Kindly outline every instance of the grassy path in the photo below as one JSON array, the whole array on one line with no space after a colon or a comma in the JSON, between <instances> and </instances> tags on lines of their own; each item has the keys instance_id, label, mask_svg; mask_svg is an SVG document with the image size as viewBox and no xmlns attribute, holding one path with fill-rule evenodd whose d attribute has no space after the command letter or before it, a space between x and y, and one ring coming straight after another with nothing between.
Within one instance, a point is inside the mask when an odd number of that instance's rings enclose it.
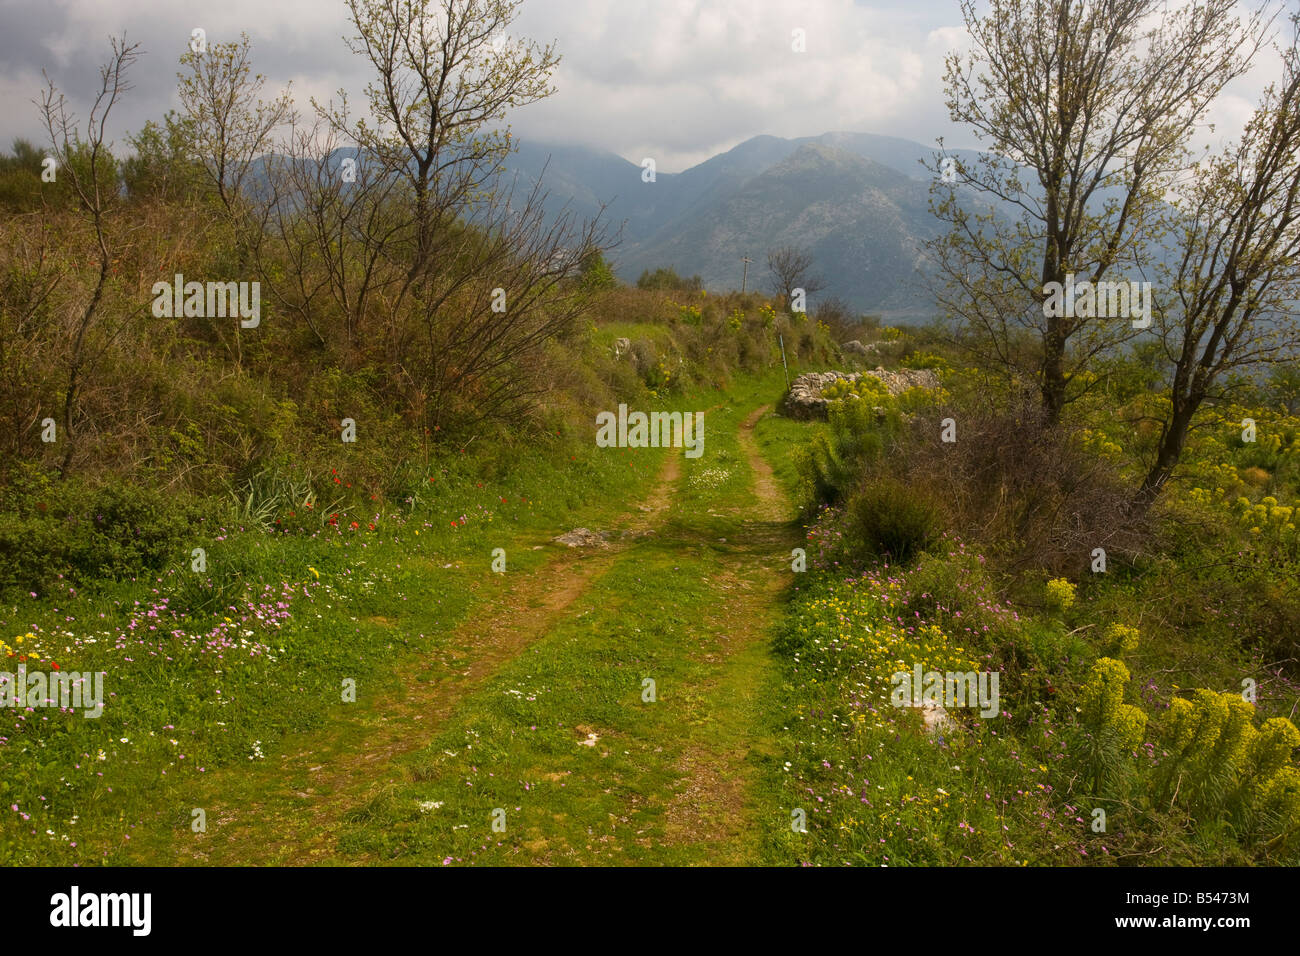
<instances>
[{"instance_id":1,"label":"grassy path","mask_svg":"<svg viewBox=\"0 0 1300 956\"><path fill-rule=\"evenodd\" d=\"M133 862L234 864L669 863L756 863L762 827L783 824L756 768L776 754L768 731L774 674L766 640L789 575L789 550L797 540L786 501L752 436L763 409L728 406L709 413L705 456L692 460L670 451L651 494L600 530L613 532L606 547L565 551L528 570L491 576L480 604L459 624L440 653L431 653L378 700L354 707L328 728L291 738L280 757L212 774L189 797L208 812L208 832L190 835L177 825L137 836Z\"/></svg>"},{"instance_id":2,"label":"grassy path","mask_svg":"<svg viewBox=\"0 0 1300 956\"><path fill-rule=\"evenodd\" d=\"M692 846L712 865L756 864L761 827L774 825L768 802L757 795L754 759L775 756L774 741L763 732L772 676L765 623L771 619L789 575L786 558L792 538L787 503L754 440L753 428L769 407L763 406L751 413L742 424L738 439L752 473L753 502L744 506L736 539L746 547L736 553L738 568L717 582L724 611L717 621L724 637L720 653L705 656L716 670L701 689L710 717L690 732L678 767L688 784L679 792L668 820L667 843Z\"/></svg>"}]
</instances>

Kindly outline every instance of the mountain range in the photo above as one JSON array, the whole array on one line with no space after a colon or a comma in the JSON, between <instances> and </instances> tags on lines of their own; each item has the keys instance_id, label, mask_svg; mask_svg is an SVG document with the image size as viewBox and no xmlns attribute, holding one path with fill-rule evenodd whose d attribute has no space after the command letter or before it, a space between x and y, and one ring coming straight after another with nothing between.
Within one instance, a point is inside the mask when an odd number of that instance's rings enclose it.
<instances>
[{"instance_id":1,"label":"mountain range","mask_svg":"<svg viewBox=\"0 0 1300 956\"><path fill-rule=\"evenodd\" d=\"M929 187L935 149L908 140L870 134L835 132L807 138L755 137L680 173L656 172L653 182L643 180L643 167L612 153L572 145L523 142L507 163L507 173L521 189L542 178L549 213L567 205L578 217L591 218L605 205L605 215L622 240L607 256L621 280L634 283L642 271L670 265L682 276L700 275L706 289L719 292L742 286L742 257L749 256L748 288L770 289L767 252L787 244L809 251L826 288L809 299L810 310L819 299L835 296L856 310L895 319L928 317L932 312L922 279L925 262L922 244L944 226L928 211ZM954 151L953 155L973 159L975 152Z\"/></svg>"}]
</instances>

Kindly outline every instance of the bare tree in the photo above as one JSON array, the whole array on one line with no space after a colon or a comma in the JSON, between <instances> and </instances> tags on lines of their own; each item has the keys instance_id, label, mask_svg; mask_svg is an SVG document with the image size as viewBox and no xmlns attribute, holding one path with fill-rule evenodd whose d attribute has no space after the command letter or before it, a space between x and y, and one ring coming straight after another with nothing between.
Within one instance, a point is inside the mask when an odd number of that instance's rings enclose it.
<instances>
[{"instance_id":1,"label":"bare tree","mask_svg":"<svg viewBox=\"0 0 1300 956\"><path fill-rule=\"evenodd\" d=\"M1294 41L1286 54L1281 84L1268 87L1235 149L1200 166L1187 198L1179 204L1179 240L1182 252L1176 264L1166 269L1173 302L1159 316L1160 341L1174 370L1157 453L1142 485L1142 496L1149 500L1167 482L1179 460L1196 413L1205 402L1220 399L1233 373L1300 361L1300 326L1292 309L1300 296L1300 50Z\"/></svg>"},{"instance_id":2,"label":"bare tree","mask_svg":"<svg viewBox=\"0 0 1300 956\"><path fill-rule=\"evenodd\" d=\"M135 314L119 314L114 322L106 322L101 311L113 263L107 219L113 207L118 206L118 182L106 134L107 121L115 105L131 88L126 76L140 54L139 44L127 44L125 37L111 38L111 57L100 69L100 85L87 118L84 139L75 115L71 113L64 95L48 77L39 106L59 175L66 176L92 234L98 266L85 303L72 318L68 329L67 362L61 417L65 446L59 473L66 476L77 448L79 399L86 382L92 375L112 342Z\"/></svg>"},{"instance_id":3,"label":"bare tree","mask_svg":"<svg viewBox=\"0 0 1300 956\"><path fill-rule=\"evenodd\" d=\"M517 15L519 0L346 0L356 35L346 39L351 50L369 60L378 75L366 88L373 123L350 123L345 111L325 113L338 130L346 129L364 153L373 155L407 182L412 194L415 232L409 272L415 280L429 264L437 237L465 205L475 200L498 172L511 147L510 133L486 127L505 118L508 109L543 99L555 91L548 81L559 60L552 45L544 47L523 39L509 40L504 32Z\"/></svg>"},{"instance_id":4,"label":"bare tree","mask_svg":"<svg viewBox=\"0 0 1300 956\"><path fill-rule=\"evenodd\" d=\"M1080 393L1075 377L1097 357L1136 333L1127 316L1045 315L1048 283L1067 283L1069 276L1095 284L1123 268L1140 273L1151 258L1145 244L1158 230L1163 198L1189 164L1187 144L1210 102L1229 81L1243 72L1262 42L1267 23L1262 11L1240 19L1234 0L1196 0L1171 11L1163 0L990 0L987 16L979 16L976 0L960 0L972 44L969 53L949 55L944 80L951 119L972 128L988 148L977 163L938 159L931 207L951 228L929 246L940 276L939 303L966 331L979 359L1014 380L1035 383L1051 422L1058 421L1066 404Z\"/></svg>"},{"instance_id":5,"label":"bare tree","mask_svg":"<svg viewBox=\"0 0 1300 956\"><path fill-rule=\"evenodd\" d=\"M552 218L546 210L547 195L539 181L523 192L510 187L494 194L440 242L442 266L420 302L419 336L401 349L405 378L430 398L428 413L434 422L458 400L462 417L479 421L511 408L551 387L534 360L544 342L570 329L590 303L579 282L583 265L594 250L610 247L602 215L581 222L567 209Z\"/></svg>"},{"instance_id":6,"label":"bare tree","mask_svg":"<svg viewBox=\"0 0 1300 956\"><path fill-rule=\"evenodd\" d=\"M370 116L351 116L346 95L327 105L316 103L317 125L295 129L290 150L270 162L270 187L259 209L262 237L256 250L276 303L303 318L320 343L331 341L331 324L338 322L351 355L377 351L412 410L433 425L454 405L461 421L496 415L544 387L536 357L542 343L569 328L587 303L576 280L592 251L609 245L600 216L583 224L566 211L549 216L540 182L521 192L502 183L500 169L512 146L508 134L484 129L513 106L550 94L545 79L557 61L551 48L502 37L519 4L494 0L445 0L440 4L391 0L348 0L357 34L351 48L369 59L379 76L367 89ZM290 264L284 271L271 268L276 260Z\"/></svg>"},{"instance_id":7,"label":"bare tree","mask_svg":"<svg viewBox=\"0 0 1300 956\"><path fill-rule=\"evenodd\" d=\"M267 187L259 201L254 253L272 300L287 313L299 316L321 346L333 342L331 318L341 324L341 339L350 353L358 357L367 345L393 342L409 288L409 277L399 252L412 232L401 180L375 156L365 156L328 124L321 122L294 130L285 153L267 159ZM382 323L383 334L375 337L368 323L376 318ZM288 268L276 269L275 262L284 263Z\"/></svg>"},{"instance_id":8,"label":"bare tree","mask_svg":"<svg viewBox=\"0 0 1300 956\"><path fill-rule=\"evenodd\" d=\"M786 308L790 309L796 289L802 289L806 298L825 288L824 280L812 274L813 259L810 253L792 245L786 245L768 251L767 261L774 293L780 297Z\"/></svg>"}]
</instances>

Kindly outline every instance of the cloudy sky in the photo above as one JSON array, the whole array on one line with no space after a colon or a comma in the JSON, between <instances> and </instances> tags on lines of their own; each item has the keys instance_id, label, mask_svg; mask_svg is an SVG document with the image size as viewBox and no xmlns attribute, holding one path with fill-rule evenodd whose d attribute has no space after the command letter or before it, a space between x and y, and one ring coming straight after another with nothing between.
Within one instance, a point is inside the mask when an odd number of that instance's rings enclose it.
<instances>
[{"instance_id":1,"label":"cloudy sky","mask_svg":"<svg viewBox=\"0 0 1300 956\"><path fill-rule=\"evenodd\" d=\"M510 33L557 44L563 60L553 79L558 91L551 99L518 110L510 120L516 134L534 141L580 144L613 151L637 163L653 156L662 171L678 171L758 134L801 137L839 129L895 135L930 144L941 134L951 146L978 146L967 133L948 124L941 86L943 56L964 40L957 0L526 0ZM19 136L41 140L33 100L43 86L43 68L78 106L97 84L97 68L108 48L108 35L123 32L147 51L133 75L134 89L113 125L117 137L175 106L176 62L195 27L203 27L211 44L250 34L255 67L276 87L292 82L296 102L307 110L310 96L326 100L340 87L359 93L367 78L363 64L349 53L341 38L349 32L343 0L47 0L0 0L0 148ZM1278 74L1275 56L1265 56L1251 76L1235 84L1213 110L1217 139L1241 126L1262 86ZM806 52L791 49L795 29L804 30Z\"/></svg>"}]
</instances>

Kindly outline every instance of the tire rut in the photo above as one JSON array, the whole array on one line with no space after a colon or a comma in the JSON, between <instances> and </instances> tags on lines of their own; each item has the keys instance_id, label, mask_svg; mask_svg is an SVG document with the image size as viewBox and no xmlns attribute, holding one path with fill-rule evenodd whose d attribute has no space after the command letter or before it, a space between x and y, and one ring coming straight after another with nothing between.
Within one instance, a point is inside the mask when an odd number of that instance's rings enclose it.
<instances>
[{"instance_id":1,"label":"tire rut","mask_svg":"<svg viewBox=\"0 0 1300 956\"><path fill-rule=\"evenodd\" d=\"M675 795L667 813L666 845L707 845L709 851L701 855L701 862L708 865L753 865L758 847L757 807L751 794L755 771L750 754L764 754L773 743L762 729L760 698L771 670L771 658L764 639L786 582L777 565L785 560L781 549L797 539L786 498L753 438L753 428L770 407L765 405L752 412L741 425L738 439L752 470L755 501L739 518L745 547L732 558L746 566L732 568L721 586L726 588L725 612L716 622L725 636L716 675L698 690L709 700L721 726L692 732L678 766L688 785Z\"/></svg>"},{"instance_id":2,"label":"tire rut","mask_svg":"<svg viewBox=\"0 0 1300 956\"><path fill-rule=\"evenodd\" d=\"M636 511L627 512L613 527L625 534L598 551L566 553L496 594L454 629L458 634L473 635L474 656L468 661L434 662L444 670L431 681L407 673L381 714L368 710L352 718L353 731L341 736L348 741L365 740L363 751L342 745L331 751L303 750L283 756L273 771L278 780L309 779L306 790L287 790L277 803L239 810L210 801L219 825L189 850L185 861L222 866L228 860L239 865L294 865L327 862L337 855L336 834L349 813L362 811L367 803L404 778L396 759L423 746L452 714L458 704L492 677L500 668L545 635L557 619L646 532L654 529L670 506L673 489L681 474L680 456L668 454L653 489ZM277 834L277 839L266 840L267 829Z\"/></svg>"}]
</instances>

